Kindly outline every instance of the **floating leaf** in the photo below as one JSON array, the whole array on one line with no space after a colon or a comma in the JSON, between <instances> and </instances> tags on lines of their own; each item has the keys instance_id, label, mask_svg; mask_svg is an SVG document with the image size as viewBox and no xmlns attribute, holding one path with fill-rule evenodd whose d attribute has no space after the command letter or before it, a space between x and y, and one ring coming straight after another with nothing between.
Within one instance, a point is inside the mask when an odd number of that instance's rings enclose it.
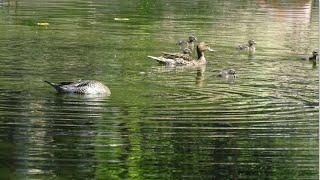
<instances>
[{"instance_id":1,"label":"floating leaf","mask_svg":"<svg viewBox=\"0 0 320 180\"><path fill-rule=\"evenodd\" d=\"M42 26L48 26L50 24L46 22L40 22L38 23L37 24L37 25Z\"/></svg>"},{"instance_id":2,"label":"floating leaf","mask_svg":"<svg viewBox=\"0 0 320 180\"><path fill-rule=\"evenodd\" d=\"M130 19L128 18L114 18L114 20L119 21L128 21Z\"/></svg>"}]
</instances>

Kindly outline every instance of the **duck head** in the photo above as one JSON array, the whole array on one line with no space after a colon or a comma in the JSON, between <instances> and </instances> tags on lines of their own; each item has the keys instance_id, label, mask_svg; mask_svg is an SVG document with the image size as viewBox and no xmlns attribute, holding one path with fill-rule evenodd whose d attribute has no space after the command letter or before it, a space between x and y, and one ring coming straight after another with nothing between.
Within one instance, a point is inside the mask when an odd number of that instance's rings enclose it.
<instances>
[{"instance_id":1,"label":"duck head","mask_svg":"<svg viewBox=\"0 0 320 180\"><path fill-rule=\"evenodd\" d=\"M318 52L319 51L315 50L312 52L313 56L314 57L315 57L319 56Z\"/></svg>"},{"instance_id":2,"label":"duck head","mask_svg":"<svg viewBox=\"0 0 320 180\"><path fill-rule=\"evenodd\" d=\"M216 51L212 49L211 49L209 45L208 44L204 42L200 42L197 47L197 49L201 52L203 52L207 50L210 51Z\"/></svg>"},{"instance_id":3,"label":"duck head","mask_svg":"<svg viewBox=\"0 0 320 180\"><path fill-rule=\"evenodd\" d=\"M230 69L226 72L231 75L235 75L236 73L237 72L233 69Z\"/></svg>"},{"instance_id":4,"label":"duck head","mask_svg":"<svg viewBox=\"0 0 320 180\"><path fill-rule=\"evenodd\" d=\"M203 52L208 50L209 51L213 52L214 50L210 48L210 47L207 43L203 42L201 42L197 45L197 49L198 59L199 59L204 56Z\"/></svg>"},{"instance_id":5,"label":"duck head","mask_svg":"<svg viewBox=\"0 0 320 180\"><path fill-rule=\"evenodd\" d=\"M197 39L194 35L190 35L189 37L189 41L190 43L193 42L197 41Z\"/></svg>"},{"instance_id":6,"label":"duck head","mask_svg":"<svg viewBox=\"0 0 320 180\"><path fill-rule=\"evenodd\" d=\"M252 39L248 41L249 46L252 46L256 44L255 40Z\"/></svg>"}]
</instances>

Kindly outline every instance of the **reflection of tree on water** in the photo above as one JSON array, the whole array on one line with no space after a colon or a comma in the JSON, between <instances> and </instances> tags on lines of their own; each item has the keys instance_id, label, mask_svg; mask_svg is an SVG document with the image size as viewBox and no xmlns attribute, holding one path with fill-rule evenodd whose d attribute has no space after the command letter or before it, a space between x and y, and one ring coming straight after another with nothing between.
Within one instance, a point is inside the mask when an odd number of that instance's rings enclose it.
<instances>
[{"instance_id":1,"label":"reflection of tree on water","mask_svg":"<svg viewBox=\"0 0 320 180\"><path fill-rule=\"evenodd\" d=\"M61 176L73 179L77 179L85 177L94 177L94 169L95 159L94 146L90 145L95 140L95 136L97 133L97 127L96 123L100 121L104 113L111 110L106 107L105 106L106 99L102 98L74 97L62 96L58 95L48 99L46 102L40 101L37 104L31 105L38 108L29 118L31 123L28 132L29 141L26 152L28 157L33 157L27 160L28 167L26 168L30 177L34 174L50 174L56 176ZM46 170L50 168L50 172Z\"/></svg>"},{"instance_id":2,"label":"reflection of tree on water","mask_svg":"<svg viewBox=\"0 0 320 180\"><path fill-rule=\"evenodd\" d=\"M0 158L2 162L0 166L1 172L0 179L11 179L14 177L6 175L13 173L15 178L25 178L29 174L35 173L41 174L45 172L45 170L39 169L34 164L40 161L33 158L37 155L36 154L34 149L36 149L33 145L37 144L37 138L41 141L47 141L47 139L43 137L44 132L41 126L43 122L41 118L37 116L38 110L42 107L38 104L33 102L30 98L31 93L28 91L14 91L3 89L1 89L0 95L1 99L1 103L5 105L0 108L4 113L1 114L1 135L2 139L1 144L2 149L1 150L2 154Z\"/></svg>"},{"instance_id":3,"label":"reflection of tree on water","mask_svg":"<svg viewBox=\"0 0 320 180\"><path fill-rule=\"evenodd\" d=\"M95 144L96 150L96 157L99 161L96 168L96 179L128 179L142 176L141 171L143 165L139 164L144 152L141 151L142 147L146 145L140 141L143 139L143 135L141 133L141 121L140 117L142 116L138 106L129 107L124 105L117 111L112 112L113 118L109 120L109 124L104 123L100 125L100 133L96 140Z\"/></svg>"},{"instance_id":4,"label":"reflection of tree on water","mask_svg":"<svg viewBox=\"0 0 320 180\"><path fill-rule=\"evenodd\" d=\"M14 8L14 13L17 13L17 9L19 5L18 2L18 0L4 0L0 1L0 8L3 7L7 9L7 13L10 13L12 8L13 10Z\"/></svg>"},{"instance_id":5,"label":"reflection of tree on water","mask_svg":"<svg viewBox=\"0 0 320 180\"><path fill-rule=\"evenodd\" d=\"M280 1L271 1L259 0L258 2L262 10L268 12L271 17L276 19L269 23L273 24L277 23L277 24L283 31L278 30L277 33L275 30L273 36L282 37L286 38L282 40L280 39L276 42L280 43L282 42L291 46L293 47L288 47L294 52L300 52L303 50L305 53L313 49L315 45L311 44L311 40L309 39L310 35L309 29L312 16L312 0L304 0L296 1L292 3L284 3ZM289 28L292 33L288 36L284 36L283 33L287 33Z\"/></svg>"},{"instance_id":6,"label":"reflection of tree on water","mask_svg":"<svg viewBox=\"0 0 320 180\"><path fill-rule=\"evenodd\" d=\"M292 3L284 3L277 1L271 1L259 0L259 4L262 9L260 10L266 10L271 16L276 17L289 24L293 24L292 28L293 27L296 27L295 24L299 26L301 24L305 24L309 25L311 16L312 4L311 0L304 0L296 1Z\"/></svg>"},{"instance_id":7,"label":"reflection of tree on water","mask_svg":"<svg viewBox=\"0 0 320 180\"><path fill-rule=\"evenodd\" d=\"M141 134L143 134L143 138L141 142L141 152L142 156L139 162L144 174L161 174L165 173L168 179L175 179L181 177L188 177L194 179L205 177L208 179L238 179L238 157L240 154L237 148L237 141L231 128L225 123L217 123L201 121L197 118L193 119L188 117L188 113L181 114L177 111L170 111L166 116L162 115L161 119L157 119L157 113L150 116L157 120L142 124L141 129ZM161 167L161 169L154 168ZM163 112L159 112L161 115Z\"/></svg>"},{"instance_id":8,"label":"reflection of tree on water","mask_svg":"<svg viewBox=\"0 0 320 180\"><path fill-rule=\"evenodd\" d=\"M212 174L214 174L214 179L226 179L224 178L228 177L231 179L236 180L239 178L239 170L238 163L239 165L238 159L240 155L240 150L237 149L238 146L235 138L233 137L225 137L223 138L216 138L214 142L213 140L213 145L211 153L212 163Z\"/></svg>"}]
</instances>

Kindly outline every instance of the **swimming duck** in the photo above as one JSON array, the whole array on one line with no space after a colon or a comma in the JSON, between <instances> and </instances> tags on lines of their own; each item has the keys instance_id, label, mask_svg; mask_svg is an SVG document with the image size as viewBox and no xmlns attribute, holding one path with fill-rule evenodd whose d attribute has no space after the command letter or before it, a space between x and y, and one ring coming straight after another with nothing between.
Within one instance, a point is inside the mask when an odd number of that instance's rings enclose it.
<instances>
[{"instance_id":1,"label":"swimming duck","mask_svg":"<svg viewBox=\"0 0 320 180\"><path fill-rule=\"evenodd\" d=\"M157 61L161 64L168 65L197 65L206 64L206 60L204 55L204 51L208 50L209 51L215 51L209 47L209 45L204 42L200 42L197 46L197 50L198 58L197 60L194 59L190 56L186 54L176 53L171 53L163 52L163 55L159 57L149 56L148 57L153 59Z\"/></svg>"},{"instance_id":2,"label":"swimming duck","mask_svg":"<svg viewBox=\"0 0 320 180\"><path fill-rule=\"evenodd\" d=\"M48 81L43 81L49 84L53 87L60 93L67 93L86 94L106 94L110 95L111 93L110 89L99 81L91 80L81 80L73 82L68 82L52 83Z\"/></svg>"},{"instance_id":3,"label":"swimming duck","mask_svg":"<svg viewBox=\"0 0 320 180\"><path fill-rule=\"evenodd\" d=\"M228 78L235 78L236 76L236 71L233 69L227 69L229 70L224 70L220 71L217 75L217 77Z\"/></svg>"},{"instance_id":4,"label":"swimming duck","mask_svg":"<svg viewBox=\"0 0 320 180\"><path fill-rule=\"evenodd\" d=\"M186 54L191 55L192 53L192 51L188 48L184 48L183 50L183 54Z\"/></svg>"},{"instance_id":5,"label":"swimming duck","mask_svg":"<svg viewBox=\"0 0 320 180\"><path fill-rule=\"evenodd\" d=\"M302 57L301 59L303 60L307 60L314 61L319 59L319 55L317 50L315 50L312 52L312 56L310 56L310 55L306 57Z\"/></svg>"},{"instance_id":6,"label":"swimming duck","mask_svg":"<svg viewBox=\"0 0 320 180\"><path fill-rule=\"evenodd\" d=\"M198 40L197 39L194 35L190 35L188 40L181 40L177 41L177 43L176 44L180 46L180 49L184 51L186 48L190 49L191 51L192 52L194 48L194 42Z\"/></svg>"},{"instance_id":7,"label":"swimming duck","mask_svg":"<svg viewBox=\"0 0 320 180\"><path fill-rule=\"evenodd\" d=\"M252 39L248 41L248 45L239 45L238 49L239 47L239 51L240 50L252 52L255 52L255 46L254 45L256 44L255 40Z\"/></svg>"}]
</instances>

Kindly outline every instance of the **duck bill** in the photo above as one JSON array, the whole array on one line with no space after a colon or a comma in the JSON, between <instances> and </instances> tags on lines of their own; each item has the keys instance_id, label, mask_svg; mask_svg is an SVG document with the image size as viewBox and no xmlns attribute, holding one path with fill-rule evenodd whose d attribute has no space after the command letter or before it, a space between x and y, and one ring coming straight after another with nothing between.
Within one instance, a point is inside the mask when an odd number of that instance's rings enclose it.
<instances>
[{"instance_id":1,"label":"duck bill","mask_svg":"<svg viewBox=\"0 0 320 180\"><path fill-rule=\"evenodd\" d=\"M216 50L209 48L207 50L212 52L216 52L214 51Z\"/></svg>"}]
</instances>

